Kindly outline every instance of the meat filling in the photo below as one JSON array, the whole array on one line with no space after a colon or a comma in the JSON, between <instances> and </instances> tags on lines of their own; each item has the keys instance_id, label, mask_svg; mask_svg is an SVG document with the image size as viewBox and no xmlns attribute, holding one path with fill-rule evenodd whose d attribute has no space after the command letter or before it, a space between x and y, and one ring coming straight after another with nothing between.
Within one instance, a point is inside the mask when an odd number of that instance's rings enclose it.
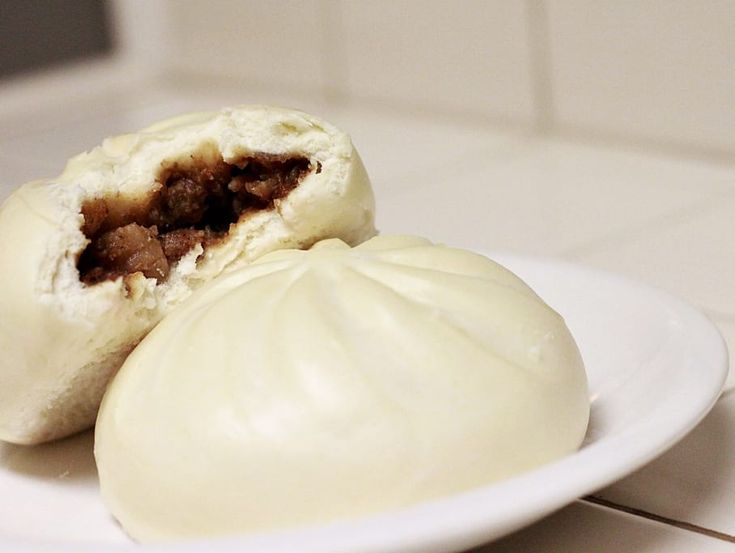
<instances>
[{"instance_id":1,"label":"meat filling","mask_svg":"<svg viewBox=\"0 0 735 553\"><path fill-rule=\"evenodd\" d=\"M219 158L212 161L195 158L188 164L171 164L163 169L158 180L158 186L149 198L134 203L116 198L97 198L84 203L81 210L84 220L82 231L90 242L79 258L78 267L81 281L88 285L136 273L155 279L160 283L166 279L172 266L199 243L205 248L224 238L232 225L248 214L273 207L274 202L288 195L313 167L306 157L291 157L260 153L229 163ZM316 163L316 173L320 172L321 165Z\"/></svg>"}]
</instances>

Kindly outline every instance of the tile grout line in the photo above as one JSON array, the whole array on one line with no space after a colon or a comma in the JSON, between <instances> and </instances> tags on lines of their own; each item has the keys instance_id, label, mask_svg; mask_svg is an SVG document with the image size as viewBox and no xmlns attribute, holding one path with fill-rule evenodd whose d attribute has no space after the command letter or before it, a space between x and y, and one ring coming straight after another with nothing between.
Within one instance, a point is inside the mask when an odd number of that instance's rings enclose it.
<instances>
[{"instance_id":1,"label":"tile grout line","mask_svg":"<svg viewBox=\"0 0 735 553\"><path fill-rule=\"evenodd\" d=\"M554 130L555 116L553 95L549 24L546 3L542 0L526 0L527 28L527 36L529 52L531 90L535 115L534 127L540 134L549 134Z\"/></svg>"},{"instance_id":2,"label":"tile grout line","mask_svg":"<svg viewBox=\"0 0 735 553\"><path fill-rule=\"evenodd\" d=\"M735 543L735 536L727 533L721 532L694 524L662 516L639 509L618 504L593 495L581 498L582 501L601 506L664 524L676 527L683 530L688 531L730 543Z\"/></svg>"},{"instance_id":3,"label":"tile grout line","mask_svg":"<svg viewBox=\"0 0 735 553\"><path fill-rule=\"evenodd\" d=\"M324 81L321 85L322 93L326 101L338 106L346 106L349 102L350 97L349 84L349 64L344 49L338 47L346 33L341 4L335 0L321 0L319 7L320 13L321 37L320 46L322 77Z\"/></svg>"}]
</instances>

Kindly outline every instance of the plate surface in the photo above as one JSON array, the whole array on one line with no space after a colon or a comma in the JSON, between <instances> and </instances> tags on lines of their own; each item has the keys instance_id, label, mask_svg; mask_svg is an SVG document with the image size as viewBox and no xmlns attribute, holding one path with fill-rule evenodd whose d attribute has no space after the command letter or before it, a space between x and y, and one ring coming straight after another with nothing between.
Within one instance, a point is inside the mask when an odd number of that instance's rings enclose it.
<instances>
[{"instance_id":1,"label":"plate surface","mask_svg":"<svg viewBox=\"0 0 735 553\"><path fill-rule=\"evenodd\" d=\"M200 552L211 551L215 542L219 551L270 553L287 551L345 553L459 551L494 539L532 522L586 494L602 488L647 463L683 437L705 415L719 395L727 373L727 350L716 328L695 309L665 293L615 275L560 262L500 254L491 256L521 276L553 307L564 316L579 345L587 368L592 406L590 426L583 447L573 455L507 481L391 513L314 528L217 541L149 547L143 550ZM88 432L60 442L31 448L0 444L0 551L141 551L131 544L107 513L99 498L92 448L92 433Z\"/></svg>"}]
</instances>

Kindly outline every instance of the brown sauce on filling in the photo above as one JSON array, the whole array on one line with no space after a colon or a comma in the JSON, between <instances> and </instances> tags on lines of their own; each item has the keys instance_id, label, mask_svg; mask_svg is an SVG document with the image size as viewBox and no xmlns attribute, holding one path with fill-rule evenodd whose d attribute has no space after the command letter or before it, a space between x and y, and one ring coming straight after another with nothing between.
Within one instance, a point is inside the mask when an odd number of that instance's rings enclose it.
<instances>
[{"instance_id":1,"label":"brown sauce on filling","mask_svg":"<svg viewBox=\"0 0 735 553\"><path fill-rule=\"evenodd\" d=\"M140 272L147 278L154 278L160 283L166 279L172 266L199 243L205 248L225 237L234 223L247 213L272 208L275 201L288 195L313 167L307 158L258 153L228 164L220 157L214 160L192 157L190 164L174 163L164 167L158 179L159 186L149 197L135 202L114 197L89 199L80 208L84 219L82 230L90 242L80 256L77 264L81 281L89 285ZM321 167L317 162L315 171L320 173Z\"/></svg>"}]
</instances>

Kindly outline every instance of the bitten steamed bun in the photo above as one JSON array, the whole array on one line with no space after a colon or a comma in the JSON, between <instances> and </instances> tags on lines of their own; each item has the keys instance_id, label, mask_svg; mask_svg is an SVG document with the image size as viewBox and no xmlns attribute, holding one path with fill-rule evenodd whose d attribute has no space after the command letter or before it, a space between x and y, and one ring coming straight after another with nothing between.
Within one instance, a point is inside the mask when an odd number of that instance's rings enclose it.
<instances>
[{"instance_id":1,"label":"bitten steamed bun","mask_svg":"<svg viewBox=\"0 0 735 553\"><path fill-rule=\"evenodd\" d=\"M205 537L304 525L374 513L473 488L527 470L575 451L584 437L589 411L585 373L578 349L562 318L511 272L482 256L415 238L381 236L353 248L338 240L321 241L311 251L278 251L206 285L162 322L129 357L105 395L97 423L95 451L104 501L131 536L142 541Z\"/></svg>"},{"instance_id":2,"label":"bitten steamed bun","mask_svg":"<svg viewBox=\"0 0 735 553\"><path fill-rule=\"evenodd\" d=\"M365 170L348 136L326 122L305 113L261 106L245 106L214 113L193 114L165 121L140 132L108 139L100 146L71 160L60 177L26 184L9 197L0 210L0 439L29 445L61 437L93 425L106 384L135 345L167 313L203 283L234 266L248 262L273 249L307 247L321 239L337 237L355 245L373 235L373 196Z\"/></svg>"}]
</instances>

